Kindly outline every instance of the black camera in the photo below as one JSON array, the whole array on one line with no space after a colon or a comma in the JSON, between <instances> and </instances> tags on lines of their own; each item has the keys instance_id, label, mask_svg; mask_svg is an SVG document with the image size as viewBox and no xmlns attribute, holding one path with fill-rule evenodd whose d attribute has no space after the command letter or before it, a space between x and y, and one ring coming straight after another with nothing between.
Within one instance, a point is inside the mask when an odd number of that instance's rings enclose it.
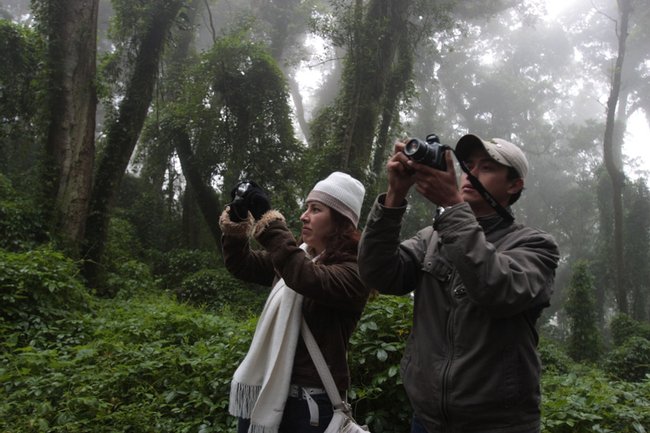
<instances>
[{"instance_id":1,"label":"black camera","mask_svg":"<svg viewBox=\"0 0 650 433\"><path fill-rule=\"evenodd\" d=\"M404 155L417 162L445 172L447 167L445 156L445 151L449 149L449 147L445 145L441 145L438 136L435 134L428 134L424 142L416 137L407 142L403 150Z\"/></svg>"},{"instance_id":2,"label":"black camera","mask_svg":"<svg viewBox=\"0 0 650 433\"><path fill-rule=\"evenodd\" d=\"M264 190L259 185L252 181L247 180L243 180L234 187L231 192L231 199L229 217L233 222L240 222L246 220L250 211L255 220L259 220L262 215L270 209L270 202Z\"/></svg>"}]
</instances>

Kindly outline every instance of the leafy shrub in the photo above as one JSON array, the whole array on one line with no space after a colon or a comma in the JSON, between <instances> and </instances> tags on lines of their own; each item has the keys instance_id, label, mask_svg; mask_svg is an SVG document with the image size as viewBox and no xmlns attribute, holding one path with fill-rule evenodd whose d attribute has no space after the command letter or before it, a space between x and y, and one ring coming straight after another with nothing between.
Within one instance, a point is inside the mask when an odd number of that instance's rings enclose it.
<instances>
[{"instance_id":1,"label":"leafy shrub","mask_svg":"<svg viewBox=\"0 0 650 433\"><path fill-rule=\"evenodd\" d=\"M169 296L149 293L129 299L99 299L93 303L94 312L75 315L70 314L49 324L48 344L37 348L32 343L39 330L25 328L23 339L30 344L19 346L0 339L0 431L13 433L58 432L72 433L128 431L132 433L171 432L225 433L234 431L236 420L227 413L230 379L249 347L257 320L223 310L217 315L176 302ZM398 363L411 325L411 298L380 297L371 301L353 338L350 356L353 384L350 399L359 420L370 423L372 432L408 432L411 410L399 380ZM598 370L571 364L567 373L559 374L546 371L542 378L543 400L543 433L644 433L650 422L650 381L635 383L611 381Z\"/></svg>"},{"instance_id":2,"label":"leafy shrub","mask_svg":"<svg viewBox=\"0 0 650 433\"><path fill-rule=\"evenodd\" d=\"M69 339L46 350L36 350L30 346L9 352L0 352L0 379L4 396L0 401L0 431L27 432L106 433L120 431L136 433L161 432L213 432L224 433L233 431L235 419L227 414L230 378L249 346L256 320L226 315L217 316L176 303L166 296L150 294L148 298L98 300L96 315L86 315L72 327L59 331L69 337L83 333L79 344L69 344Z\"/></svg>"},{"instance_id":3,"label":"leafy shrub","mask_svg":"<svg viewBox=\"0 0 650 433\"><path fill-rule=\"evenodd\" d=\"M106 246L103 259L107 268L110 269L118 267L122 263L131 259L136 259L141 256L142 248L133 226L130 222L125 219L117 217L112 217L109 223L109 227L107 235Z\"/></svg>"},{"instance_id":4,"label":"leafy shrub","mask_svg":"<svg viewBox=\"0 0 650 433\"><path fill-rule=\"evenodd\" d=\"M542 368L544 373L549 373L560 374L569 372L573 365L573 361L554 341L547 338L541 338L539 345L538 350L542 363Z\"/></svg>"},{"instance_id":5,"label":"leafy shrub","mask_svg":"<svg viewBox=\"0 0 650 433\"><path fill-rule=\"evenodd\" d=\"M410 405L401 381L399 366L406 342L411 330L413 302L411 297L380 296L371 300L366 307L357 329L351 338L349 357L352 385L349 395L357 420L368 424L371 431L378 433L387 431L394 432L410 432L411 413Z\"/></svg>"},{"instance_id":6,"label":"leafy shrub","mask_svg":"<svg viewBox=\"0 0 650 433\"><path fill-rule=\"evenodd\" d=\"M567 349L569 355L574 361L589 362L595 362L601 354L601 339L597 324L597 318L594 282L594 277L589 271L589 262L580 259L573 266L573 272L568 289L567 299L564 308L567 314L570 332Z\"/></svg>"},{"instance_id":7,"label":"leafy shrub","mask_svg":"<svg viewBox=\"0 0 650 433\"><path fill-rule=\"evenodd\" d=\"M641 337L634 336L627 339L623 345L615 349L607 355L603 368L611 375L619 379L635 382L639 382L643 380L649 380L650 370L650 341Z\"/></svg>"},{"instance_id":8,"label":"leafy shrub","mask_svg":"<svg viewBox=\"0 0 650 433\"><path fill-rule=\"evenodd\" d=\"M610 324L611 333L614 346L622 346L628 338L635 337L641 337L650 340L650 324L640 322L633 319L628 315L623 313L618 313L612 320Z\"/></svg>"},{"instance_id":9,"label":"leafy shrub","mask_svg":"<svg viewBox=\"0 0 650 433\"><path fill-rule=\"evenodd\" d=\"M33 248L47 240L47 233L41 216L37 206L27 200L21 198L17 195L12 186L10 181L0 173L0 248L15 252L27 250Z\"/></svg>"},{"instance_id":10,"label":"leafy shrub","mask_svg":"<svg viewBox=\"0 0 650 433\"><path fill-rule=\"evenodd\" d=\"M217 261L214 253L207 251L177 249L164 254L160 261L154 265L154 275L161 280L162 285L166 289L177 289L185 278L201 270L211 268L217 268Z\"/></svg>"},{"instance_id":11,"label":"leafy shrub","mask_svg":"<svg viewBox=\"0 0 650 433\"><path fill-rule=\"evenodd\" d=\"M0 318L13 323L34 324L49 320L63 317L71 310L87 309L89 297L83 285L77 277L78 271L76 264L61 253L48 248L42 248L22 253L14 253L0 249Z\"/></svg>"},{"instance_id":12,"label":"leafy shrub","mask_svg":"<svg viewBox=\"0 0 650 433\"><path fill-rule=\"evenodd\" d=\"M542 433L645 433L650 421L650 380L643 383L612 382L598 370L581 367L577 365L569 374L543 374L542 379Z\"/></svg>"},{"instance_id":13,"label":"leafy shrub","mask_svg":"<svg viewBox=\"0 0 650 433\"><path fill-rule=\"evenodd\" d=\"M157 281L155 281L148 266L140 261L134 260L128 260L122 263L116 263L113 270L107 273L106 284L109 293L114 293L123 298L127 299L136 295L157 289Z\"/></svg>"},{"instance_id":14,"label":"leafy shrub","mask_svg":"<svg viewBox=\"0 0 650 433\"><path fill-rule=\"evenodd\" d=\"M177 293L177 298L181 301L190 303L194 305L201 305L217 309L227 304L232 308L239 311L260 312L268 295L268 290L263 289L255 290L233 276L224 268L208 269L201 270L189 276L183 280Z\"/></svg>"}]
</instances>

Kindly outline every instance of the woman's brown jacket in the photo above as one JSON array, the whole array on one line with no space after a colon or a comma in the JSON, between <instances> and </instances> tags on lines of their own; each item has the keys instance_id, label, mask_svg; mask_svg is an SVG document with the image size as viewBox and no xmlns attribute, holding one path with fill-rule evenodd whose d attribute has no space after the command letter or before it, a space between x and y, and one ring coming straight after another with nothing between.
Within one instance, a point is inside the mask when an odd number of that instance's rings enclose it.
<instances>
[{"instance_id":1,"label":"woman's brown jacket","mask_svg":"<svg viewBox=\"0 0 650 433\"><path fill-rule=\"evenodd\" d=\"M279 211L269 211L253 227L251 222L222 224L223 235L222 240L225 266L233 275L242 280L271 287L279 278L283 278L287 286L304 296L302 307L303 314L325 358L339 390L343 391L349 387L350 377L347 361L347 352L349 340L361 316L370 292L360 280L355 253L348 255L343 262L331 264L322 264L313 261L298 244ZM303 341L299 338L293 367L291 383L308 387L322 387L321 381ZM251 235L264 249L251 249ZM247 227L241 225L251 224Z\"/></svg>"}]
</instances>

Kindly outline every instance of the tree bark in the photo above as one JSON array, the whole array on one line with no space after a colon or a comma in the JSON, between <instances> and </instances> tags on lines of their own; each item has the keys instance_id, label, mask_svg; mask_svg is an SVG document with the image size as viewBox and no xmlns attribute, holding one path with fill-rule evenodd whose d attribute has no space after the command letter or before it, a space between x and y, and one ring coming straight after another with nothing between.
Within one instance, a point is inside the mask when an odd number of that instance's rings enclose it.
<instances>
[{"instance_id":1,"label":"tree bark","mask_svg":"<svg viewBox=\"0 0 650 433\"><path fill-rule=\"evenodd\" d=\"M603 144L604 148L604 160L606 168L612 183L612 196L614 215L614 249L616 274L615 279L615 294L618 308L621 313L628 313L628 295L624 283L623 212L623 189L625 178L620 157L621 141L614 141L614 131L616 123L616 111L621 85L621 74L625 57L626 41L628 34L629 17L632 10L631 0L618 0L619 13L618 46L618 53L612 79L612 85L607 104L607 118Z\"/></svg>"},{"instance_id":2,"label":"tree bark","mask_svg":"<svg viewBox=\"0 0 650 433\"><path fill-rule=\"evenodd\" d=\"M111 210L118 189L127 167L147 115L152 98L164 45L171 26L182 4L181 0L176 1L163 1L160 8L155 8L146 32L140 42L133 72L128 84L124 97L119 105L118 116L107 128L106 148L99 162L91 199L84 245L85 259L83 272L89 284L97 289L99 295L108 295L102 287L101 274L101 261L104 250Z\"/></svg>"},{"instance_id":3,"label":"tree bark","mask_svg":"<svg viewBox=\"0 0 650 433\"><path fill-rule=\"evenodd\" d=\"M191 186L200 210L206 222L219 251L221 251L221 231L218 222L222 207L217 195L214 191L203 179L195 163L193 152L192 152L190 139L185 132L178 131L175 135L175 145L184 175L186 179Z\"/></svg>"},{"instance_id":4,"label":"tree bark","mask_svg":"<svg viewBox=\"0 0 650 433\"><path fill-rule=\"evenodd\" d=\"M95 152L95 120L97 101L95 85L96 69L96 51L98 0L71 1L67 0L57 0L45 4L43 20L47 30L49 81L50 88L46 148L46 197L54 197L51 214L51 230L73 256L77 256L83 237L90 196Z\"/></svg>"},{"instance_id":5,"label":"tree bark","mask_svg":"<svg viewBox=\"0 0 650 433\"><path fill-rule=\"evenodd\" d=\"M386 94L387 82L396 61L396 55L406 22L411 1L387 2L375 0L370 2L365 18L361 19L362 2L357 2L355 9L356 22L360 23L355 34L355 48L349 51L350 58L347 63L351 69L344 73L348 85L343 91L346 110L341 136L338 141L342 146L341 167L362 178L369 164L372 146L381 109Z\"/></svg>"}]
</instances>

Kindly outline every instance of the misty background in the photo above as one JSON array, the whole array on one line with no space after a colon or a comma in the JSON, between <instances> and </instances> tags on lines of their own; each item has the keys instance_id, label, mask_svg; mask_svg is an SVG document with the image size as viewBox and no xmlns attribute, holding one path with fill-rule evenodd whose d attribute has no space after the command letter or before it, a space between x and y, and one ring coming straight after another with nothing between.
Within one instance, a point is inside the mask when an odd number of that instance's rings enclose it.
<instances>
[{"instance_id":1,"label":"misty background","mask_svg":"<svg viewBox=\"0 0 650 433\"><path fill-rule=\"evenodd\" d=\"M260 288L240 285L223 271L218 217L238 179L252 178L268 190L272 203L298 233L301 202L314 183L336 169L362 179L367 189L361 225L375 196L386 188L385 165L396 138L436 133L449 146L469 131L485 138L502 137L523 147L531 166L522 198L513 206L517 220L553 234L562 254L552 305L542 316L543 357L566 354L582 366L604 365L625 342L620 334L639 337L633 349L635 378L646 387L632 392L642 402L647 400L650 324L650 143L650 3L644 0L493 0L489 1L377 0L32 0L0 0L0 253L0 282L5 281L3 323L13 336L4 353L7 365L24 360L13 353L28 347L44 358L48 347L65 352L76 346L63 337L56 347L52 317L61 319L81 305L99 305L119 311L154 302L151 311L180 308L175 301L209 308L201 320L230 320L230 314L255 320ZM357 343L376 357L353 359L359 377L379 377L356 387L360 413L374 421L374 431L400 431L388 423L391 408L376 406L388 390L377 380L396 381L400 343L374 335ZM408 315L396 315L409 304L385 305L393 300L381 299L370 308L360 332L401 329L408 333ZM412 193L402 233L405 237L431 222L433 206ZM650 414L626 414L601 431L621 431L618 422L639 433ZM28 419L59 425L52 407ZM59 260L69 263L73 281L59 281ZM202 395L221 395L230 364L223 360L224 381ZM549 415L544 431L561 431L562 421ZM220 355L236 358L237 350L220 341ZM143 293L156 295L124 306L119 301ZM225 421L211 423L204 431L227 431ZM590 431L598 422L572 414ZM243 326L236 321L218 324L223 330ZM173 306L160 306L165 294L173 296ZM594 383L571 384L572 388L594 389ZM43 388L53 385L46 375L38 377ZM178 394L166 394L171 412ZM242 314L237 305L243 300L251 308ZM390 395L407 406L403 394ZM558 377L575 371L572 363ZM24 413L39 411L24 403ZM120 394L113 391L99 406ZM187 335L205 333L196 326ZM565 366L571 361L545 360Z\"/></svg>"}]
</instances>

